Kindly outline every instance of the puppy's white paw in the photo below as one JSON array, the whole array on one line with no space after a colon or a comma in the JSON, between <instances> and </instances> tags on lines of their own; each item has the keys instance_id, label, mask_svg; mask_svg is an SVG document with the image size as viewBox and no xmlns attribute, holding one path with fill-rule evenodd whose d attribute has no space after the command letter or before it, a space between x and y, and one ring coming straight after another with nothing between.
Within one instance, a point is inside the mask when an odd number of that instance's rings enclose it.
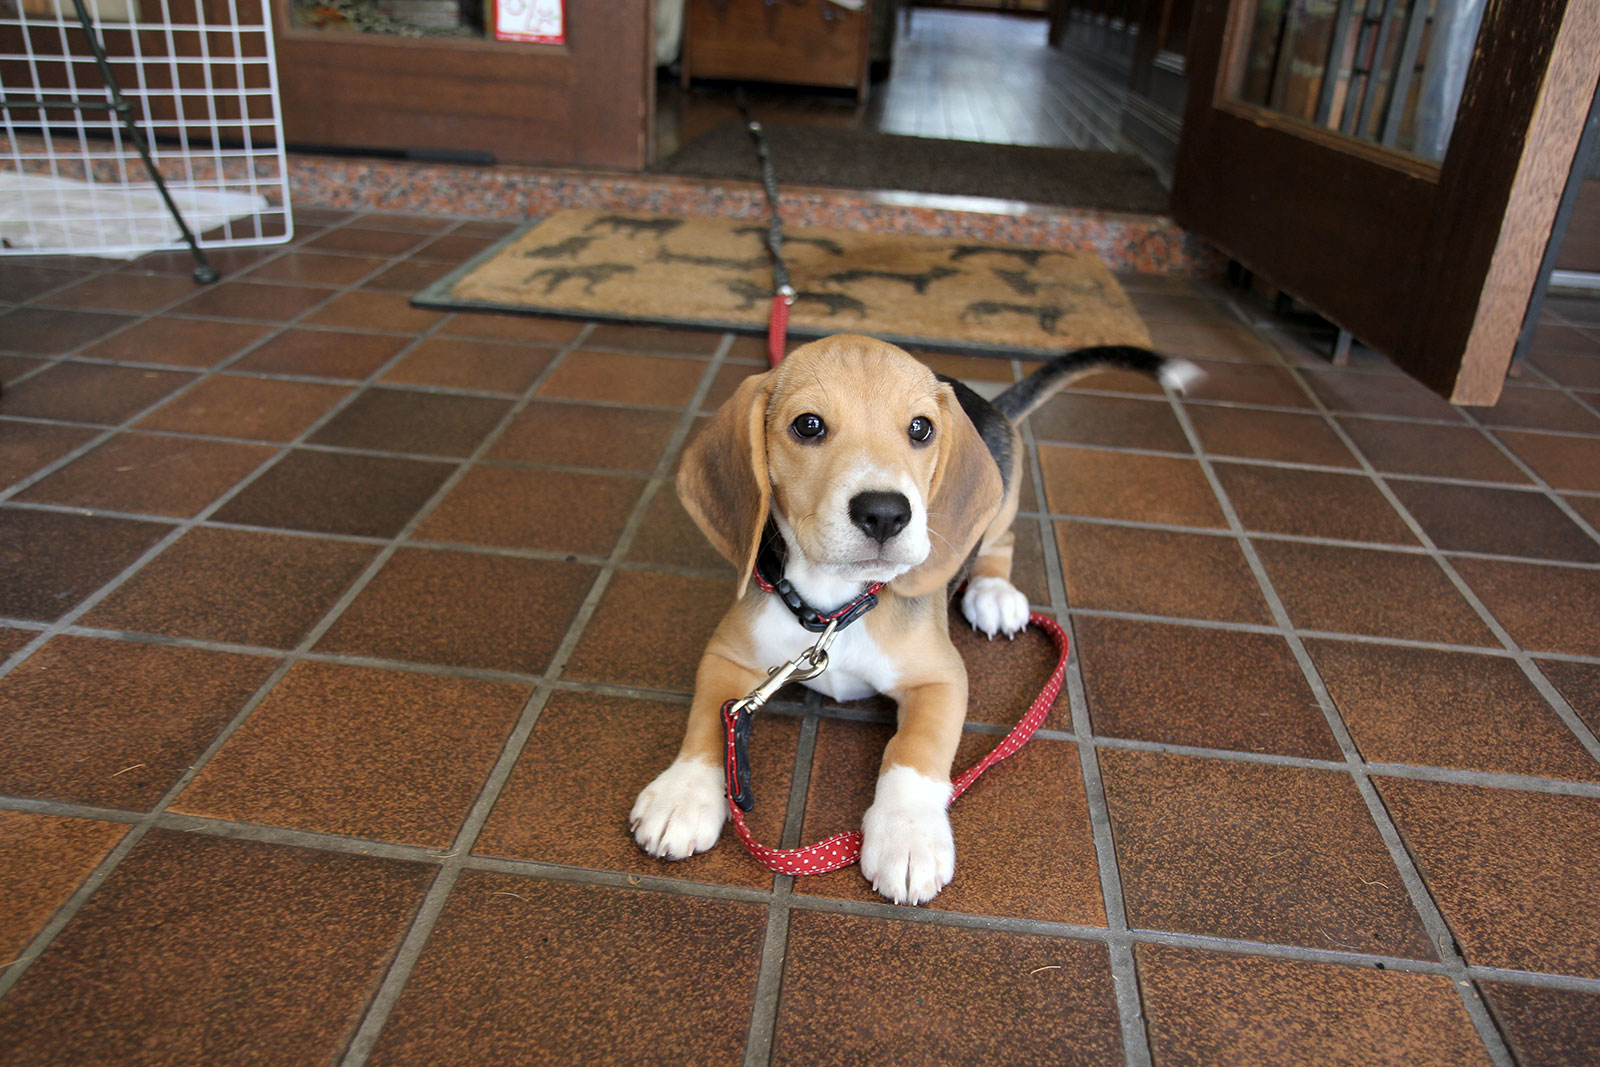
<instances>
[{"instance_id":1,"label":"puppy's white paw","mask_svg":"<svg viewBox=\"0 0 1600 1067\"><path fill-rule=\"evenodd\" d=\"M879 777L874 803L864 815L861 870L876 892L894 903L916 905L932 899L954 877L955 849L947 811L952 786L925 776L908 767L895 766Z\"/></svg>"},{"instance_id":2,"label":"puppy's white paw","mask_svg":"<svg viewBox=\"0 0 1600 1067\"><path fill-rule=\"evenodd\" d=\"M1029 604L1026 596L1004 578L990 576L977 578L969 582L962 600L962 612L972 627L992 638L997 633L1013 636L1027 625L1029 614Z\"/></svg>"},{"instance_id":3,"label":"puppy's white paw","mask_svg":"<svg viewBox=\"0 0 1600 1067\"><path fill-rule=\"evenodd\" d=\"M641 791L630 813L630 823L636 842L650 855L673 860L684 859L709 849L717 842L726 813L722 767L695 760L678 759Z\"/></svg>"}]
</instances>

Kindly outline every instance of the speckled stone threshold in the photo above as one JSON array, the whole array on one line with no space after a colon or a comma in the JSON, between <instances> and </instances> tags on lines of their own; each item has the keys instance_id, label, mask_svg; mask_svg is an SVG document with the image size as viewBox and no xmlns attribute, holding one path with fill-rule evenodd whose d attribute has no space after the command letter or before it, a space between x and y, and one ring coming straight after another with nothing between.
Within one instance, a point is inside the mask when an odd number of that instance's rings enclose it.
<instances>
[{"instance_id":1,"label":"speckled stone threshold","mask_svg":"<svg viewBox=\"0 0 1600 1067\"><path fill-rule=\"evenodd\" d=\"M765 218L767 208L760 186L754 182L717 181L648 174L578 171L506 166L481 167L374 159L295 155L289 158L291 198L299 206L390 211L509 220L537 218L565 207L733 218ZM1219 276L1225 259L1168 217L1065 208L989 198L812 188L784 188L781 205L786 224L953 237L1094 252L1114 271L1194 277Z\"/></svg>"}]
</instances>

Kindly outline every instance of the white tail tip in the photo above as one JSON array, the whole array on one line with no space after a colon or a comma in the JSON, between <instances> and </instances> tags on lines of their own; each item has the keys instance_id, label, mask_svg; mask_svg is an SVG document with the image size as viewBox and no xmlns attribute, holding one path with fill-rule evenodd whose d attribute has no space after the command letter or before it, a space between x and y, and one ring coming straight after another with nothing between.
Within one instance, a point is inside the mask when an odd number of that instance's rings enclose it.
<instances>
[{"instance_id":1,"label":"white tail tip","mask_svg":"<svg viewBox=\"0 0 1600 1067\"><path fill-rule=\"evenodd\" d=\"M1164 386L1180 394L1186 393L1189 387L1197 383L1205 377L1204 371L1196 364L1186 360L1167 360L1158 375Z\"/></svg>"}]
</instances>

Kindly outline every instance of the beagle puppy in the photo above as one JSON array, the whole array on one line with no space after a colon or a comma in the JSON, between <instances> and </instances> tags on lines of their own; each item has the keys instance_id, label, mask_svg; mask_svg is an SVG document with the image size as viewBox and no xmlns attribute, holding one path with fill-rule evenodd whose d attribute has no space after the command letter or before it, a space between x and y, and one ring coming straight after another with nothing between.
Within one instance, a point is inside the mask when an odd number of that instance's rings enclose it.
<instances>
[{"instance_id":1,"label":"beagle puppy","mask_svg":"<svg viewBox=\"0 0 1600 1067\"><path fill-rule=\"evenodd\" d=\"M1017 423L1073 377L1105 366L1140 371L1179 389L1196 368L1137 348L1104 347L1068 352L988 402L961 383L938 375L895 346L860 335L840 335L803 345L770 371L747 378L686 449L676 481L681 501L716 549L739 569L737 598L715 631L699 664L685 738L675 761L640 792L629 819L637 843L654 856L681 860L714 846L726 816L721 707L765 682L768 669L812 646L818 634L802 625L795 601L825 615L857 599L873 583L884 583L877 607L836 632L827 670L804 684L838 701L884 693L898 704L898 729L885 748L874 800L863 818L860 869L876 891L895 903L918 904L932 899L954 876L955 848L946 809L951 793L951 768L967 711L968 675L948 633L947 591L965 575L962 611L970 624L987 635L1015 633L1027 624L1029 600L1009 581L1022 449ZM783 597L750 583L761 554L763 571L780 567Z\"/></svg>"}]
</instances>

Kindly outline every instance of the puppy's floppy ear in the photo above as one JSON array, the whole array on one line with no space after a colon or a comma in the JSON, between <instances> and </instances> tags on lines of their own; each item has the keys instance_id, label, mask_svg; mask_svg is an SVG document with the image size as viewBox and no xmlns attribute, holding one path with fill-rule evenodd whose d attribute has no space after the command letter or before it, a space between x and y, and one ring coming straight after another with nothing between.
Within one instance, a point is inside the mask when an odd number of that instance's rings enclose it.
<instances>
[{"instance_id":1,"label":"puppy's floppy ear","mask_svg":"<svg viewBox=\"0 0 1600 1067\"><path fill-rule=\"evenodd\" d=\"M908 597L924 595L945 586L954 578L1001 507L1005 488L995 460L949 385L941 382L939 389L940 415L936 465L927 503L930 549L929 558L891 583L897 594Z\"/></svg>"},{"instance_id":2,"label":"puppy's floppy ear","mask_svg":"<svg viewBox=\"0 0 1600 1067\"><path fill-rule=\"evenodd\" d=\"M771 390L768 372L746 378L731 398L722 405L702 432L687 446L676 479L678 495L687 512L718 552L739 570L738 596L744 595L768 515L770 490L766 459L765 418Z\"/></svg>"}]
</instances>

